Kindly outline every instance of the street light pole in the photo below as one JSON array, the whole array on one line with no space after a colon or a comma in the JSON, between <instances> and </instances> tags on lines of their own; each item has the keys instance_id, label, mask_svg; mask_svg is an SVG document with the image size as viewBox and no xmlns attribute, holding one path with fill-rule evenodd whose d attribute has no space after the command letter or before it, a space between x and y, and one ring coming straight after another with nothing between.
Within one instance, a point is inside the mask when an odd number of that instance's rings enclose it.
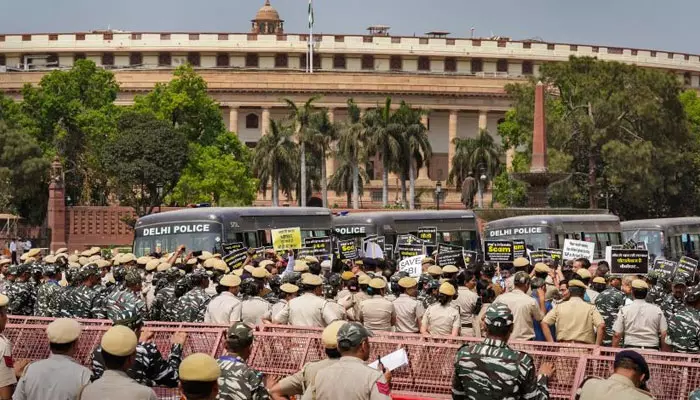
<instances>
[{"instance_id":1,"label":"street light pole","mask_svg":"<svg viewBox=\"0 0 700 400\"><path fill-rule=\"evenodd\" d=\"M440 209L440 198L442 186L440 181L437 181L436 184L435 192L436 208L438 212Z\"/></svg>"}]
</instances>

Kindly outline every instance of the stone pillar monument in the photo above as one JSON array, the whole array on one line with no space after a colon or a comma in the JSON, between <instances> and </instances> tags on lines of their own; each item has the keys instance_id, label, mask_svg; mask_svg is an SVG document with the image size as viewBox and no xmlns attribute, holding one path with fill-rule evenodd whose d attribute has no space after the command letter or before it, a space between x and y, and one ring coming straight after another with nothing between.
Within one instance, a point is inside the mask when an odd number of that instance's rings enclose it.
<instances>
[{"instance_id":1,"label":"stone pillar monument","mask_svg":"<svg viewBox=\"0 0 700 400\"><path fill-rule=\"evenodd\" d=\"M49 187L48 211L47 216L48 226L51 230L50 250L54 251L62 247L67 247L66 217L65 188L63 180L63 169L60 161L57 156L52 163L51 168L51 181Z\"/></svg>"}]
</instances>

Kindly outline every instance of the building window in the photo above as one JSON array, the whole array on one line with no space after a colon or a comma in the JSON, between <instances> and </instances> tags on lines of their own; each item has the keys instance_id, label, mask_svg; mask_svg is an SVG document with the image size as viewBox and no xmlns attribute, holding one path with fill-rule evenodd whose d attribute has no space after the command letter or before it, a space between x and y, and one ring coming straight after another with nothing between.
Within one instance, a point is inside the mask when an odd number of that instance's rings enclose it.
<instances>
[{"instance_id":1,"label":"building window","mask_svg":"<svg viewBox=\"0 0 700 400\"><path fill-rule=\"evenodd\" d=\"M691 75L689 72L685 72L684 75L684 85L689 86L692 84L692 80Z\"/></svg>"},{"instance_id":2,"label":"building window","mask_svg":"<svg viewBox=\"0 0 700 400\"><path fill-rule=\"evenodd\" d=\"M346 56L344 55L338 54L340 55L334 55L333 60L333 68L336 69L346 69Z\"/></svg>"},{"instance_id":3,"label":"building window","mask_svg":"<svg viewBox=\"0 0 700 400\"><path fill-rule=\"evenodd\" d=\"M309 36L305 34L301 34L303 35L299 35L299 41L302 42L308 42L309 38Z\"/></svg>"},{"instance_id":4,"label":"building window","mask_svg":"<svg viewBox=\"0 0 700 400\"><path fill-rule=\"evenodd\" d=\"M189 40L194 41L195 41L199 40L200 36L198 33L190 33L189 36Z\"/></svg>"},{"instance_id":5,"label":"building window","mask_svg":"<svg viewBox=\"0 0 700 400\"><path fill-rule=\"evenodd\" d=\"M444 68L445 72L457 72L457 62L456 58L452 57L447 57L445 60L444 64Z\"/></svg>"},{"instance_id":6,"label":"building window","mask_svg":"<svg viewBox=\"0 0 700 400\"><path fill-rule=\"evenodd\" d=\"M187 60L190 65L194 67L199 67L200 65L200 54L196 52L189 52L187 56Z\"/></svg>"},{"instance_id":7,"label":"building window","mask_svg":"<svg viewBox=\"0 0 700 400\"><path fill-rule=\"evenodd\" d=\"M228 34L218 34L218 40L228 40Z\"/></svg>"},{"instance_id":8,"label":"building window","mask_svg":"<svg viewBox=\"0 0 700 400\"><path fill-rule=\"evenodd\" d=\"M364 36L363 39L363 43L373 43L373 37L371 36Z\"/></svg>"},{"instance_id":9,"label":"building window","mask_svg":"<svg viewBox=\"0 0 700 400\"><path fill-rule=\"evenodd\" d=\"M402 60L401 56L397 56L395 55L390 57L390 70L393 71L402 71Z\"/></svg>"},{"instance_id":10,"label":"building window","mask_svg":"<svg viewBox=\"0 0 700 400\"><path fill-rule=\"evenodd\" d=\"M532 75L533 73L533 65L532 61L526 60L522 62L522 74L525 75Z\"/></svg>"},{"instance_id":11,"label":"building window","mask_svg":"<svg viewBox=\"0 0 700 400\"><path fill-rule=\"evenodd\" d=\"M673 59L674 57L674 53L668 53L668 59Z\"/></svg>"},{"instance_id":12,"label":"building window","mask_svg":"<svg viewBox=\"0 0 700 400\"><path fill-rule=\"evenodd\" d=\"M578 51L578 45L570 45L570 51L574 51L574 52Z\"/></svg>"},{"instance_id":13,"label":"building window","mask_svg":"<svg viewBox=\"0 0 700 400\"><path fill-rule=\"evenodd\" d=\"M497 72L503 72L507 73L508 71L508 60L504 59L498 59L497 62L496 68Z\"/></svg>"},{"instance_id":14,"label":"building window","mask_svg":"<svg viewBox=\"0 0 700 400\"><path fill-rule=\"evenodd\" d=\"M550 50L555 50L555 44L547 44L547 49Z\"/></svg>"},{"instance_id":15,"label":"building window","mask_svg":"<svg viewBox=\"0 0 700 400\"><path fill-rule=\"evenodd\" d=\"M631 55L633 56L637 56L638 54L638 50L636 49L632 49L631 51Z\"/></svg>"},{"instance_id":16,"label":"building window","mask_svg":"<svg viewBox=\"0 0 700 400\"><path fill-rule=\"evenodd\" d=\"M257 53L247 53L245 59L245 66L249 68L258 68L259 64L259 57Z\"/></svg>"},{"instance_id":17,"label":"building window","mask_svg":"<svg viewBox=\"0 0 700 400\"><path fill-rule=\"evenodd\" d=\"M172 65L171 54L169 53L159 53L158 61L158 65L161 66L170 66Z\"/></svg>"},{"instance_id":18,"label":"building window","mask_svg":"<svg viewBox=\"0 0 700 400\"><path fill-rule=\"evenodd\" d=\"M523 42L522 44L522 48L525 49L531 49L531 43L529 42Z\"/></svg>"},{"instance_id":19,"label":"building window","mask_svg":"<svg viewBox=\"0 0 700 400\"><path fill-rule=\"evenodd\" d=\"M102 56L101 60L101 64L104 66L113 66L114 64L114 54L112 53L103 53Z\"/></svg>"},{"instance_id":20,"label":"building window","mask_svg":"<svg viewBox=\"0 0 700 400\"><path fill-rule=\"evenodd\" d=\"M684 60L689 61L690 57L688 54L685 54L684 56Z\"/></svg>"},{"instance_id":21,"label":"building window","mask_svg":"<svg viewBox=\"0 0 700 400\"><path fill-rule=\"evenodd\" d=\"M131 40L141 40L142 38L142 34L140 33L132 33L131 36Z\"/></svg>"},{"instance_id":22,"label":"building window","mask_svg":"<svg viewBox=\"0 0 700 400\"><path fill-rule=\"evenodd\" d=\"M250 34L247 34L247 40L250 41L257 41L257 34L252 33L248 33Z\"/></svg>"},{"instance_id":23,"label":"building window","mask_svg":"<svg viewBox=\"0 0 700 400\"><path fill-rule=\"evenodd\" d=\"M49 37L49 41L57 41L58 39L58 35L56 34L50 34Z\"/></svg>"},{"instance_id":24,"label":"building window","mask_svg":"<svg viewBox=\"0 0 700 400\"><path fill-rule=\"evenodd\" d=\"M160 40L170 40L171 38L171 34L167 33L161 33L160 36Z\"/></svg>"},{"instance_id":25,"label":"building window","mask_svg":"<svg viewBox=\"0 0 700 400\"><path fill-rule=\"evenodd\" d=\"M595 46L593 47L592 48L592 52L594 53L598 53L599 51L599 47Z\"/></svg>"},{"instance_id":26,"label":"building window","mask_svg":"<svg viewBox=\"0 0 700 400\"><path fill-rule=\"evenodd\" d=\"M321 55L319 54L314 53L313 62L313 69L316 70L320 70L321 68ZM307 54L302 54L299 59L300 60L299 67L300 69L305 70L307 69Z\"/></svg>"},{"instance_id":27,"label":"building window","mask_svg":"<svg viewBox=\"0 0 700 400\"><path fill-rule=\"evenodd\" d=\"M374 70L374 56L372 55L363 55L361 61L361 68L364 70Z\"/></svg>"},{"instance_id":28,"label":"building window","mask_svg":"<svg viewBox=\"0 0 700 400\"><path fill-rule=\"evenodd\" d=\"M478 73L483 71L483 60L479 58L476 58L471 60L471 72L474 73Z\"/></svg>"},{"instance_id":29,"label":"building window","mask_svg":"<svg viewBox=\"0 0 700 400\"><path fill-rule=\"evenodd\" d=\"M0 35L0 42L4 42L5 40L5 35Z\"/></svg>"},{"instance_id":30,"label":"building window","mask_svg":"<svg viewBox=\"0 0 700 400\"><path fill-rule=\"evenodd\" d=\"M344 36L336 35L334 38L335 42L340 43L344 42Z\"/></svg>"},{"instance_id":31,"label":"building window","mask_svg":"<svg viewBox=\"0 0 700 400\"><path fill-rule=\"evenodd\" d=\"M623 50L620 48L607 48L607 53L610 54L623 54Z\"/></svg>"},{"instance_id":32,"label":"building window","mask_svg":"<svg viewBox=\"0 0 700 400\"><path fill-rule=\"evenodd\" d=\"M425 45L429 44L429 39L427 38L419 38L419 44L423 44Z\"/></svg>"},{"instance_id":33,"label":"building window","mask_svg":"<svg viewBox=\"0 0 700 400\"><path fill-rule=\"evenodd\" d=\"M22 41L31 41L31 35L30 35L24 34L26 35L22 35Z\"/></svg>"},{"instance_id":34,"label":"building window","mask_svg":"<svg viewBox=\"0 0 700 400\"><path fill-rule=\"evenodd\" d=\"M59 59L57 54L56 53L53 53L49 54L46 61L49 66L59 66Z\"/></svg>"},{"instance_id":35,"label":"building window","mask_svg":"<svg viewBox=\"0 0 700 400\"><path fill-rule=\"evenodd\" d=\"M73 59L74 57L74 62L79 60L83 60L86 59L86 54L84 53L75 53Z\"/></svg>"},{"instance_id":36,"label":"building window","mask_svg":"<svg viewBox=\"0 0 700 400\"><path fill-rule=\"evenodd\" d=\"M0 66L5 66L6 64L6 56L4 54L0 54Z\"/></svg>"},{"instance_id":37,"label":"building window","mask_svg":"<svg viewBox=\"0 0 700 400\"><path fill-rule=\"evenodd\" d=\"M424 56L420 56L418 59L418 70L421 71L430 71L430 60L428 57Z\"/></svg>"},{"instance_id":38,"label":"building window","mask_svg":"<svg viewBox=\"0 0 700 400\"><path fill-rule=\"evenodd\" d=\"M228 54L226 53L221 53L217 54L216 62L216 66L219 67L229 67L230 65L230 58Z\"/></svg>"},{"instance_id":39,"label":"building window","mask_svg":"<svg viewBox=\"0 0 700 400\"><path fill-rule=\"evenodd\" d=\"M103 40L113 40L113 34L111 33L104 33L103 36Z\"/></svg>"},{"instance_id":40,"label":"building window","mask_svg":"<svg viewBox=\"0 0 700 400\"><path fill-rule=\"evenodd\" d=\"M382 202L383 200L383 194L381 190L375 190L371 191L371 201L374 202Z\"/></svg>"},{"instance_id":41,"label":"building window","mask_svg":"<svg viewBox=\"0 0 700 400\"><path fill-rule=\"evenodd\" d=\"M446 45L455 45L455 39L446 39Z\"/></svg>"},{"instance_id":42,"label":"building window","mask_svg":"<svg viewBox=\"0 0 700 400\"><path fill-rule=\"evenodd\" d=\"M288 55L285 53L280 53L275 55L275 68L288 68Z\"/></svg>"},{"instance_id":43,"label":"building window","mask_svg":"<svg viewBox=\"0 0 700 400\"><path fill-rule=\"evenodd\" d=\"M650 56L652 57L656 57L656 53L658 52L655 51L650 51Z\"/></svg>"},{"instance_id":44,"label":"building window","mask_svg":"<svg viewBox=\"0 0 700 400\"><path fill-rule=\"evenodd\" d=\"M497 46L503 48L505 48L507 46L507 42L504 40L500 40L497 42Z\"/></svg>"},{"instance_id":45,"label":"building window","mask_svg":"<svg viewBox=\"0 0 700 400\"><path fill-rule=\"evenodd\" d=\"M285 34L277 34L276 36L276 40L279 41L287 41L287 35Z\"/></svg>"},{"instance_id":46,"label":"building window","mask_svg":"<svg viewBox=\"0 0 700 400\"><path fill-rule=\"evenodd\" d=\"M75 40L78 41L85 40L85 34L83 33L77 33L79 34L75 34Z\"/></svg>"},{"instance_id":47,"label":"building window","mask_svg":"<svg viewBox=\"0 0 700 400\"><path fill-rule=\"evenodd\" d=\"M142 53L131 53L130 56L130 65L133 66L137 66L143 64L143 58Z\"/></svg>"},{"instance_id":48,"label":"building window","mask_svg":"<svg viewBox=\"0 0 700 400\"><path fill-rule=\"evenodd\" d=\"M481 40L479 39L472 39L472 46L475 47L480 47L481 45Z\"/></svg>"},{"instance_id":49,"label":"building window","mask_svg":"<svg viewBox=\"0 0 700 400\"><path fill-rule=\"evenodd\" d=\"M259 127L259 118L257 114L251 113L246 115L246 129L258 129Z\"/></svg>"},{"instance_id":50,"label":"building window","mask_svg":"<svg viewBox=\"0 0 700 400\"><path fill-rule=\"evenodd\" d=\"M400 44L401 42L401 37L392 37L391 39L391 43L394 44Z\"/></svg>"}]
</instances>

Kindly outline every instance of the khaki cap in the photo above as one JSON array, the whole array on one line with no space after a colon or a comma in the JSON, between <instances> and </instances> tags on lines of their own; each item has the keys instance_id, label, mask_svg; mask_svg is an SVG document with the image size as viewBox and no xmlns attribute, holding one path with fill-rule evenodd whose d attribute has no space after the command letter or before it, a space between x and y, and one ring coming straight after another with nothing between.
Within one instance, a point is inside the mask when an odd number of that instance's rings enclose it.
<instances>
[{"instance_id":1,"label":"khaki cap","mask_svg":"<svg viewBox=\"0 0 700 400\"><path fill-rule=\"evenodd\" d=\"M363 285L368 285L371 281L372 277L371 279L368 275L360 275L358 279L358 284Z\"/></svg>"},{"instance_id":2,"label":"khaki cap","mask_svg":"<svg viewBox=\"0 0 700 400\"><path fill-rule=\"evenodd\" d=\"M592 283L606 284L607 283L605 279L606 278L600 277L595 277L594 279L593 277Z\"/></svg>"},{"instance_id":3,"label":"khaki cap","mask_svg":"<svg viewBox=\"0 0 700 400\"><path fill-rule=\"evenodd\" d=\"M255 269L255 267L254 266L249 264L250 265L245 265L243 268L243 270L251 274L252 274Z\"/></svg>"},{"instance_id":4,"label":"khaki cap","mask_svg":"<svg viewBox=\"0 0 700 400\"><path fill-rule=\"evenodd\" d=\"M77 263L79 260L79 256L75 254L68 256L68 261L70 262Z\"/></svg>"},{"instance_id":5,"label":"khaki cap","mask_svg":"<svg viewBox=\"0 0 700 400\"><path fill-rule=\"evenodd\" d=\"M529 265L530 264L527 258L523 257L517 257L513 262L513 266L517 268L520 267L525 267Z\"/></svg>"},{"instance_id":6,"label":"khaki cap","mask_svg":"<svg viewBox=\"0 0 700 400\"><path fill-rule=\"evenodd\" d=\"M202 254L197 257L200 260L204 261L209 259L213 257L213 254L210 252L206 251L202 251Z\"/></svg>"},{"instance_id":7,"label":"khaki cap","mask_svg":"<svg viewBox=\"0 0 700 400\"><path fill-rule=\"evenodd\" d=\"M535 272L541 272L539 273L549 272L550 270L550 268L546 265L548 264L543 263L539 262L541 263L536 263L534 268Z\"/></svg>"},{"instance_id":8,"label":"khaki cap","mask_svg":"<svg viewBox=\"0 0 700 400\"><path fill-rule=\"evenodd\" d=\"M122 254L120 261L123 265L124 264L131 262L136 261L136 257L131 253L125 253L127 254Z\"/></svg>"},{"instance_id":9,"label":"khaki cap","mask_svg":"<svg viewBox=\"0 0 700 400\"><path fill-rule=\"evenodd\" d=\"M585 284L579 280L575 279L568 281L568 286L571 287L578 287L586 289L587 288Z\"/></svg>"},{"instance_id":10,"label":"khaki cap","mask_svg":"<svg viewBox=\"0 0 700 400\"><path fill-rule=\"evenodd\" d=\"M99 247L91 247L88 251L90 252L90 256L91 255L99 254L101 252L101 248Z\"/></svg>"},{"instance_id":11,"label":"khaki cap","mask_svg":"<svg viewBox=\"0 0 700 400\"><path fill-rule=\"evenodd\" d=\"M51 264L56 262L56 257L52 255L48 255L43 258L43 262ZM0 263L1 265L1 261Z\"/></svg>"},{"instance_id":12,"label":"khaki cap","mask_svg":"<svg viewBox=\"0 0 700 400\"><path fill-rule=\"evenodd\" d=\"M153 260L152 259L151 257L147 256L144 256L137 258L136 262L140 265L148 265L149 261Z\"/></svg>"},{"instance_id":13,"label":"khaki cap","mask_svg":"<svg viewBox=\"0 0 700 400\"><path fill-rule=\"evenodd\" d=\"M78 255L85 257L90 257L92 254L90 250L88 249L89 250L85 250L79 253L81 254Z\"/></svg>"},{"instance_id":14,"label":"khaki cap","mask_svg":"<svg viewBox=\"0 0 700 400\"><path fill-rule=\"evenodd\" d=\"M227 273L229 270L228 264L224 261L220 259L213 259L217 262L215 264L214 262L213 269L216 270L221 271L225 273Z\"/></svg>"},{"instance_id":15,"label":"khaki cap","mask_svg":"<svg viewBox=\"0 0 700 400\"><path fill-rule=\"evenodd\" d=\"M459 270L456 266L452 265L447 265L442 268L442 272L445 273L455 273L459 272Z\"/></svg>"},{"instance_id":16,"label":"khaki cap","mask_svg":"<svg viewBox=\"0 0 700 400\"><path fill-rule=\"evenodd\" d=\"M304 260L305 262L309 263L313 262L314 263L319 263L319 261L317 257L313 256L306 256Z\"/></svg>"},{"instance_id":17,"label":"khaki cap","mask_svg":"<svg viewBox=\"0 0 700 400\"><path fill-rule=\"evenodd\" d=\"M447 282L445 282L440 285L439 289L439 293L444 294L448 296L454 296L455 292L455 289L453 285Z\"/></svg>"},{"instance_id":18,"label":"khaki cap","mask_svg":"<svg viewBox=\"0 0 700 400\"><path fill-rule=\"evenodd\" d=\"M341 279L345 281L347 281L352 279L356 276L350 271L344 271L341 275Z\"/></svg>"},{"instance_id":19,"label":"khaki cap","mask_svg":"<svg viewBox=\"0 0 700 400\"><path fill-rule=\"evenodd\" d=\"M267 270L263 267L258 267L253 270L252 275L255 278L265 278L269 276L270 275Z\"/></svg>"},{"instance_id":20,"label":"khaki cap","mask_svg":"<svg viewBox=\"0 0 700 400\"><path fill-rule=\"evenodd\" d=\"M117 325L110 328L102 337L101 342L102 349L109 354L120 357L129 356L135 352L138 341L134 332L126 326L121 325Z\"/></svg>"},{"instance_id":21,"label":"khaki cap","mask_svg":"<svg viewBox=\"0 0 700 400\"><path fill-rule=\"evenodd\" d=\"M159 259L151 259L145 264L145 268L147 271L151 271L156 270L161 263Z\"/></svg>"},{"instance_id":22,"label":"khaki cap","mask_svg":"<svg viewBox=\"0 0 700 400\"><path fill-rule=\"evenodd\" d=\"M307 264L305 261L301 261L297 260L298 261L295 261L293 269L294 272L307 272L309 269Z\"/></svg>"},{"instance_id":23,"label":"khaki cap","mask_svg":"<svg viewBox=\"0 0 700 400\"><path fill-rule=\"evenodd\" d=\"M323 330L322 335L322 341L326 349L337 349L337 338L339 329L347 322L343 320L337 320L332 322Z\"/></svg>"},{"instance_id":24,"label":"khaki cap","mask_svg":"<svg viewBox=\"0 0 700 400\"><path fill-rule=\"evenodd\" d=\"M213 268L218 259L211 257L207 259L201 264L205 267L203 268L209 269Z\"/></svg>"},{"instance_id":25,"label":"khaki cap","mask_svg":"<svg viewBox=\"0 0 700 400\"><path fill-rule=\"evenodd\" d=\"M266 268L268 265L272 265L276 264L272 261L270 260L263 260L258 263L259 268L260 267Z\"/></svg>"},{"instance_id":26,"label":"khaki cap","mask_svg":"<svg viewBox=\"0 0 700 400\"><path fill-rule=\"evenodd\" d=\"M24 254L28 257L35 257L39 255L41 253L41 249L33 248L35 249L31 249L27 252Z\"/></svg>"},{"instance_id":27,"label":"khaki cap","mask_svg":"<svg viewBox=\"0 0 700 400\"><path fill-rule=\"evenodd\" d=\"M58 249L57 249L55 253L56 254L66 253L68 252L68 248L63 247Z\"/></svg>"},{"instance_id":28,"label":"khaki cap","mask_svg":"<svg viewBox=\"0 0 700 400\"><path fill-rule=\"evenodd\" d=\"M4 307L8 305L9 301L9 297L3 294L0 294L0 307Z\"/></svg>"},{"instance_id":29,"label":"khaki cap","mask_svg":"<svg viewBox=\"0 0 700 400\"><path fill-rule=\"evenodd\" d=\"M639 289L648 289L649 287L647 283L643 280L639 279L634 279L631 284L632 288Z\"/></svg>"},{"instance_id":30,"label":"khaki cap","mask_svg":"<svg viewBox=\"0 0 700 400\"><path fill-rule=\"evenodd\" d=\"M590 278L591 276L590 272L586 269L585 268L581 268L577 270L576 273L579 277L583 279Z\"/></svg>"},{"instance_id":31,"label":"khaki cap","mask_svg":"<svg viewBox=\"0 0 700 400\"><path fill-rule=\"evenodd\" d=\"M417 281L413 278L409 277L404 277L399 280L398 283L399 286L408 289L406 288L411 288L416 286L417 285Z\"/></svg>"},{"instance_id":32,"label":"khaki cap","mask_svg":"<svg viewBox=\"0 0 700 400\"><path fill-rule=\"evenodd\" d=\"M319 276L311 274L307 274L302 277L302 284L306 285L315 286L319 286L323 284L322 280Z\"/></svg>"},{"instance_id":33,"label":"khaki cap","mask_svg":"<svg viewBox=\"0 0 700 400\"><path fill-rule=\"evenodd\" d=\"M439 266L435 265L431 265L428 269L427 272L428 274L437 276L441 275L443 271L442 270Z\"/></svg>"},{"instance_id":34,"label":"khaki cap","mask_svg":"<svg viewBox=\"0 0 700 400\"><path fill-rule=\"evenodd\" d=\"M90 262L88 257L85 257L83 256L78 259L78 263L82 266L83 266L89 263Z\"/></svg>"},{"instance_id":35,"label":"khaki cap","mask_svg":"<svg viewBox=\"0 0 700 400\"><path fill-rule=\"evenodd\" d=\"M435 262L433 258L429 257L424 257L422 260L422 264L429 263L433 263Z\"/></svg>"},{"instance_id":36,"label":"khaki cap","mask_svg":"<svg viewBox=\"0 0 700 400\"><path fill-rule=\"evenodd\" d=\"M69 262L68 264L69 268L79 268L81 265L79 263L75 262Z\"/></svg>"},{"instance_id":37,"label":"khaki cap","mask_svg":"<svg viewBox=\"0 0 700 400\"><path fill-rule=\"evenodd\" d=\"M172 265L166 262L160 262L159 260L159 263L156 268L157 272L161 272L168 271L172 266Z\"/></svg>"},{"instance_id":38,"label":"khaki cap","mask_svg":"<svg viewBox=\"0 0 700 400\"><path fill-rule=\"evenodd\" d=\"M51 322L46 329L47 336L50 343L59 344L64 344L74 342L80 336L82 329L81 325L76 320L68 318L60 318Z\"/></svg>"},{"instance_id":39,"label":"khaki cap","mask_svg":"<svg viewBox=\"0 0 700 400\"><path fill-rule=\"evenodd\" d=\"M181 381L196 382L213 382L217 381L221 373L219 366L216 360L208 354L200 353L196 353L188 356L182 361L179 367L179 377Z\"/></svg>"},{"instance_id":40,"label":"khaki cap","mask_svg":"<svg viewBox=\"0 0 700 400\"><path fill-rule=\"evenodd\" d=\"M386 282L384 279L378 278L374 278L370 280L369 286L376 289L382 289L386 288Z\"/></svg>"},{"instance_id":41,"label":"khaki cap","mask_svg":"<svg viewBox=\"0 0 700 400\"><path fill-rule=\"evenodd\" d=\"M11 263L11 259L0 259L0 265L10 264Z\"/></svg>"},{"instance_id":42,"label":"khaki cap","mask_svg":"<svg viewBox=\"0 0 700 400\"><path fill-rule=\"evenodd\" d=\"M280 285L280 289L282 292L290 294L297 293L299 289L299 287L293 284L287 283Z\"/></svg>"},{"instance_id":43,"label":"khaki cap","mask_svg":"<svg viewBox=\"0 0 700 400\"><path fill-rule=\"evenodd\" d=\"M198 261L198 259L196 258L188 258L186 262L187 265L195 265Z\"/></svg>"},{"instance_id":44,"label":"khaki cap","mask_svg":"<svg viewBox=\"0 0 700 400\"><path fill-rule=\"evenodd\" d=\"M222 277L219 282L220 285L228 287L236 287L240 286L241 282L241 278L237 276L232 274L227 274Z\"/></svg>"},{"instance_id":45,"label":"khaki cap","mask_svg":"<svg viewBox=\"0 0 700 400\"><path fill-rule=\"evenodd\" d=\"M244 270L239 268L239 269L234 270L233 273L235 275L240 277L243 274Z\"/></svg>"},{"instance_id":46,"label":"khaki cap","mask_svg":"<svg viewBox=\"0 0 700 400\"><path fill-rule=\"evenodd\" d=\"M110 266L112 262L102 259L98 260L94 263L99 267L97 268L105 268Z\"/></svg>"}]
</instances>

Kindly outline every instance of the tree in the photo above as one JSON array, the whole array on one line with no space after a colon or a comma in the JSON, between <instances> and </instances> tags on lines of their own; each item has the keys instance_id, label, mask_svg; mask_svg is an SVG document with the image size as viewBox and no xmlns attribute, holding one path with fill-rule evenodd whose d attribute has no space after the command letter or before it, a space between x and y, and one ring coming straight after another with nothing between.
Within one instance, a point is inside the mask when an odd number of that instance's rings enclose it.
<instances>
[{"instance_id":1,"label":"tree","mask_svg":"<svg viewBox=\"0 0 700 400\"><path fill-rule=\"evenodd\" d=\"M209 202L219 206L244 206L251 205L255 197L259 183L256 179L252 178L246 162L226 151L225 141L232 140L238 141L234 134L220 135L216 144L209 146L202 146L196 143L191 143L189 152L191 159L185 168L169 200L185 204L204 202Z\"/></svg>"},{"instance_id":2,"label":"tree","mask_svg":"<svg viewBox=\"0 0 700 400\"><path fill-rule=\"evenodd\" d=\"M0 120L0 212L16 213L25 218L32 224L40 224L44 219L46 213L48 196L47 186L50 161L44 156L40 147L34 138L29 134L15 128L10 129L5 122Z\"/></svg>"},{"instance_id":3,"label":"tree","mask_svg":"<svg viewBox=\"0 0 700 400\"><path fill-rule=\"evenodd\" d=\"M125 204L134 207L139 216L150 214L156 206L160 205L165 197L171 193L177 184L188 160L187 140L182 131L173 128L170 124L159 119L153 114L129 111L124 113L118 122L118 134L105 145L102 157L107 171L119 197Z\"/></svg>"},{"instance_id":4,"label":"tree","mask_svg":"<svg viewBox=\"0 0 700 400\"><path fill-rule=\"evenodd\" d=\"M401 164L408 166L409 186L409 207L411 210L415 209L415 187L416 171L424 166L432 156L432 149L429 138L427 134L427 129L422 122L422 116L426 113L422 110L412 108L403 101L396 115L398 120L402 127L402 137L401 144L404 163Z\"/></svg>"},{"instance_id":5,"label":"tree","mask_svg":"<svg viewBox=\"0 0 700 400\"><path fill-rule=\"evenodd\" d=\"M382 181L382 199L383 207L388 207L388 176L390 168L395 171L401 152L401 138L402 126L397 120L394 113L391 109L391 98L387 97L383 106L367 111L363 119L363 124L365 128L368 142L368 153L374 155L379 154L381 159L383 168Z\"/></svg>"},{"instance_id":6,"label":"tree","mask_svg":"<svg viewBox=\"0 0 700 400\"><path fill-rule=\"evenodd\" d=\"M309 142L313 149L313 153L318 155L317 159L320 160L320 175L322 195L323 207L328 207L327 180L326 162L332 143L336 141L338 137L338 132L337 125L330 120L327 110L322 110L311 115L308 136Z\"/></svg>"},{"instance_id":7,"label":"tree","mask_svg":"<svg viewBox=\"0 0 700 400\"><path fill-rule=\"evenodd\" d=\"M361 113L359 108L352 98L347 101L348 109L348 117L341 125L337 149L337 153L347 166L348 171L339 172L340 168L335 171L333 178L337 175L336 184L333 186L337 193L346 191L349 188L352 193L352 209L359 209L359 198L361 190L361 182L360 180L361 170L360 166L366 159L365 134L362 124ZM341 175L349 173L349 178ZM349 185L348 183L345 179L349 179Z\"/></svg>"},{"instance_id":8,"label":"tree","mask_svg":"<svg viewBox=\"0 0 700 400\"><path fill-rule=\"evenodd\" d=\"M294 141L294 134L291 127L275 120L270 120L269 129L261 138L254 149L253 164L254 172L260 183L261 190L265 193L268 180L272 182L272 206L279 206L279 190L283 191L289 196L294 189L296 181L297 163L299 153L298 146Z\"/></svg>"},{"instance_id":9,"label":"tree","mask_svg":"<svg viewBox=\"0 0 700 400\"><path fill-rule=\"evenodd\" d=\"M487 130L482 129L476 138L456 138L452 141L455 145L455 155L453 159L448 179L448 184L455 184L459 188L470 172L479 180L482 173L486 176L485 185L500 172L501 164L500 160L501 154L501 150Z\"/></svg>"},{"instance_id":10,"label":"tree","mask_svg":"<svg viewBox=\"0 0 700 400\"><path fill-rule=\"evenodd\" d=\"M306 153L306 144L308 140L308 129L310 125L311 117L315 110L314 103L322 97L319 94L310 98L300 107L290 99L286 98L283 99L290 111L289 117L293 122L300 150L299 154L300 160L300 192L301 206L304 207L307 205L307 184Z\"/></svg>"},{"instance_id":11,"label":"tree","mask_svg":"<svg viewBox=\"0 0 700 400\"><path fill-rule=\"evenodd\" d=\"M218 136L226 131L218 103L208 95L206 81L189 65L182 65L175 70L173 79L166 84L158 83L150 93L144 96L136 96L134 108L140 112L152 112L159 118L166 121L183 132L189 142L195 142L201 145L206 146L213 144Z\"/></svg>"},{"instance_id":12,"label":"tree","mask_svg":"<svg viewBox=\"0 0 700 400\"><path fill-rule=\"evenodd\" d=\"M359 196L363 193L364 187L364 183L369 183L370 179L364 168L359 167L357 163L354 163L342 156L340 158L340 165L334 173L329 182L329 188L335 191L337 196L343 193L346 195L346 207L355 209L359 209Z\"/></svg>"}]
</instances>

